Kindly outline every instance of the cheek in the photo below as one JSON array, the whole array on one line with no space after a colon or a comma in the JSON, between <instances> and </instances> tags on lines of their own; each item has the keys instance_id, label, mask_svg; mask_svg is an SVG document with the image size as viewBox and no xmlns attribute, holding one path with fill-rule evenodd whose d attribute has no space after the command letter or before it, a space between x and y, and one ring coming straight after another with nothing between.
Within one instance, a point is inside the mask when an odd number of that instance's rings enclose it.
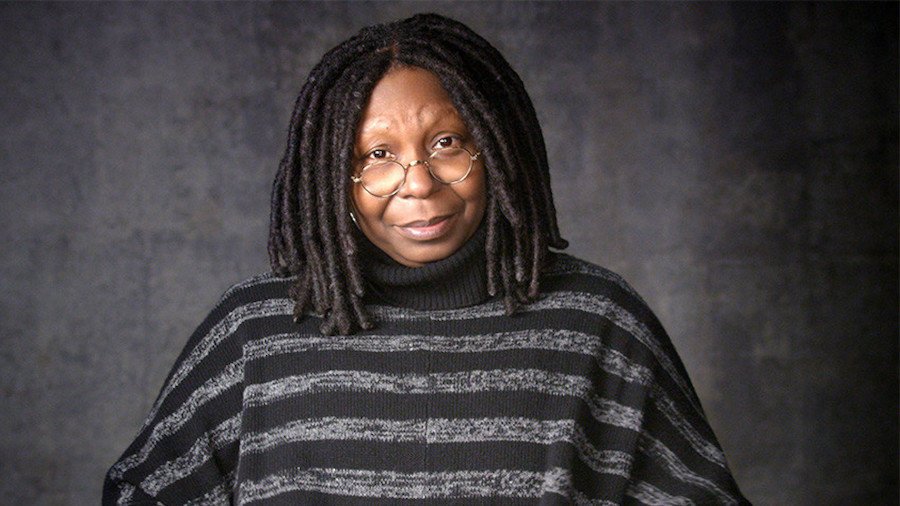
<instances>
[{"instance_id":1,"label":"cheek","mask_svg":"<svg viewBox=\"0 0 900 506\"><path fill-rule=\"evenodd\" d=\"M356 210L355 213L358 221L361 221L367 225L371 226L375 221L380 220L384 213L387 199L382 199L376 198L370 195L363 190L360 185L354 185L351 195L353 206Z\"/></svg>"},{"instance_id":2,"label":"cheek","mask_svg":"<svg viewBox=\"0 0 900 506\"><path fill-rule=\"evenodd\" d=\"M458 189L458 193L460 196L472 210L482 214L486 205L487 195L485 175L482 167L477 174L474 174L465 180L461 185L466 185Z\"/></svg>"}]
</instances>

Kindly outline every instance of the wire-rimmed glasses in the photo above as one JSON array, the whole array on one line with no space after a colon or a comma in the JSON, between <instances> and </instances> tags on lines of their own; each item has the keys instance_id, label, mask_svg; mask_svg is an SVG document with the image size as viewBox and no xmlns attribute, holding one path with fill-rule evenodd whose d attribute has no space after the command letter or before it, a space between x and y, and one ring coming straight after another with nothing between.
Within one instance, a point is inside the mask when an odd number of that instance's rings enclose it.
<instances>
[{"instance_id":1,"label":"wire-rimmed glasses","mask_svg":"<svg viewBox=\"0 0 900 506\"><path fill-rule=\"evenodd\" d=\"M435 149L426 160L414 160L405 165L395 160L379 160L363 167L358 176L350 176L354 183L361 184L366 192L376 197L383 198L389 197L397 193L403 185L409 168L424 163L427 167L430 174L436 181L449 185L461 182L467 178L471 171L475 161L480 156L480 152L473 154L465 148L457 147Z\"/></svg>"}]
</instances>

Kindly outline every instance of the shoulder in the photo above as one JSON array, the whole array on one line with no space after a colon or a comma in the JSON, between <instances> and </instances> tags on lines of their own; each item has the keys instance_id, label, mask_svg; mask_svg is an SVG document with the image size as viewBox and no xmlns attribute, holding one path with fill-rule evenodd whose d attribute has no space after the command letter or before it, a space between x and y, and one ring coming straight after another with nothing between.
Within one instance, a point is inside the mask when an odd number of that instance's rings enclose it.
<instances>
[{"instance_id":1,"label":"shoulder","mask_svg":"<svg viewBox=\"0 0 900 506\"><path fill-rule=\"evenodd\" d=\"M608 337L612 334L631 336L623 341L623 345L632 346L624 341L636 341L655 355L674 355L674 350L664 329L656 316L645 301L623 277L608 269L566 254L554 253L550 262L544 270L541 285L541 298L535 303L539 309L566 313L571 323L590 327Z\"/></svg>"},{"instance_id":2,"label":"shoulder","mask_svg":"<svg viewBox=\"0 0 900 506\"><path fill-rule=\"evenodd\" d=\"M620 275L606 268L564 253L552 252L550 261L542 273L542 292L551 297L576 299L585 296L591 296L600 297L617 305L636 310L641 313L649 311L646 302L628 282Z\"/></svg>"},{"instance_id":3,"label":"shoulder","mask_svg":"<svg viewBox=\"0 0 900 506\"><path fill-rule=\"evenodd\" d=\"M552 252L550 263L543 273L550 276L558 276L572 274L585 276L594 278L598 281L611 283L628 292L637 295L632 288L625 280L622 276L606 268L564 253L556 252Z\"/></svg>"},{"instance_id":4,"label":"shoulder","mask_svg":"<svg viewBox=\"0 0 900 506\"><path fill-rule=\"evenodd\" d=\"M639 363L661 381L669 384L683 393L690 402L699 407L699 403L680 358L671 340L659 320L641 296L619 275L607 269L565 254L555 253L551 264L545 269L542 287L542 299L537 302L547 308L573 310L583 315L589 320L603 322L597 327L597 332L603 335L605 346L631 361Z\"/></svg>"},{"instance_id":5,"label":"shoulder","mask_svg":"<svg viewBox=\"0 0 900 506\"><path fill-rule=\"evenodd\" d=\"M212 378L227 378L216 383L233 384L242 373L243 345L254 330L243 331L253 323L261 323L264 328L276 328L272 321L280 322L281 328L289 325L293 305L288 297L288 288L293 278L279 278L269 274L261 274L234 284L225 291L213 308L191 334L168 375L152 412L146 423L150 423L156 410L160 409L163 402L174 402L192 394L194 390ZM170 396L176 401L166 401Z\"/></svg>"},{"instance_id":6,"label":"shoulder","mask_svg":"<svg viewBox=\"0 0 900 506\"><path fill-rule=\"evenodd\" d=\"M235 323L251 318L284 312L285 308L292 307L289 300L288 290L295 278L289 277L278 277L270 273L262 273L236 283L227 288L216 303L204 322L205 325L214 325L224 320L230 320Z\"/></svg>"},{"instance_id":7,"label":"shoulder","mask_svg":"<svg viewBox=\"0 0 900 506\"><path fill-rule=\"evenodd\" d=\"M667 350L672 349L665 331L657 318L646 302L622 276L608 269L566 254L553 253L549 263L542 273L541 298L537 303L548 309L563 309L577 312L591 319L601 319L623 331L633 335L646 344L653 342L662 342Z\"/></svg>"},{"instance_id":8,"label":"shoulder","mask_svg":"<svg viewBox=\"0 0 900 506\"><path fill-rule=\"evenodd\" d=\"M290 277L278 277L270 273L262 273L236 283L227 288L190 339L198 344L204 341L217 343L222 341L225 336L232 336L246 324L263 321L290 319L294 305L289 296L289 288L296 278Z\"/></svg>"},{"instance_id":9,"label":"shoulder","mask_svg":"<svg viewBox=\"0 0 900 506\"><path fill-rule=\"evenodd\" d=\"M192 367L209 358L218 355L220 350L232 359L247 338L242 329L255 322L263 322L266 327L271 327L270 322L285 320L290 321L293 305L288 295L288 290L293 278L280 278L269 273L254 276L234 284L225 290L213 307L190 336L178 359L178 364Z\"/></svg>"},{"instance_id":10,"label":"shoulder","mask_svg":"<svg viewBox=\"0 0 900 506\"><path fill-rule=\"evenodd\" d=\"M266 272L258 274L233 284L226 289L217 302L217 306L222 305L231 305L244 303L266 299L281 298L287 297L287 292L289 285L296 279L292 277L278 277L270 272Z\"/></svg>"}]
</instances>

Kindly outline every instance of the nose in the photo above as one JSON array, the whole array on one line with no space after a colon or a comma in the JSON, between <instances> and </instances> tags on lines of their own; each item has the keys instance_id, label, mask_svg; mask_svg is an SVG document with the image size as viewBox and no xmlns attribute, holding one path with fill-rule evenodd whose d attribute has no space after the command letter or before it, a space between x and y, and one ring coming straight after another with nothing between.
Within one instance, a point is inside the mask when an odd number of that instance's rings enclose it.
<instances>
[{"instance_id":1,"label":"nose","mask_svg":"<svg viewBox=\"0 0 900 506\"><path fill-rule=\"evenodd\" d=\"M437 191L439 182L432 177L426 162L427 156L409 162L406 174L406 178L404 183L397 195L406 198L426 198L436 191Z\"/></svg>"}]
</instances>

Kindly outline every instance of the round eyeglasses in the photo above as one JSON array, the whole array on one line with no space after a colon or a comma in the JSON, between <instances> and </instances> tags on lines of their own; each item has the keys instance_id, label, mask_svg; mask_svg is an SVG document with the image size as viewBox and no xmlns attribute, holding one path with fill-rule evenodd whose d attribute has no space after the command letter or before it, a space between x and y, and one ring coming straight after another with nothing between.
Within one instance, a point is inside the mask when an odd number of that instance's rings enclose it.
<instances>
[{"instance_id":1,"label":"round eyeglasses","mask_svg":"<svg viewBox=\"0 0 900 506\"><path fill-rule=\"evenodd\" d=\"M480 156L480 152L473 154L464 148L440 148L431 153L427 160L414 160L406 165L394 160L380 160L364 166L358 176L350 176L354 183L361 184L366 192L376 197L383 198L389 197L397 193L403 185L409 168L424 163L427 167L430 174L436 181L449 185L459 183L466 179L470 173L475 161Z\"/></svg>"}]
</instances>

